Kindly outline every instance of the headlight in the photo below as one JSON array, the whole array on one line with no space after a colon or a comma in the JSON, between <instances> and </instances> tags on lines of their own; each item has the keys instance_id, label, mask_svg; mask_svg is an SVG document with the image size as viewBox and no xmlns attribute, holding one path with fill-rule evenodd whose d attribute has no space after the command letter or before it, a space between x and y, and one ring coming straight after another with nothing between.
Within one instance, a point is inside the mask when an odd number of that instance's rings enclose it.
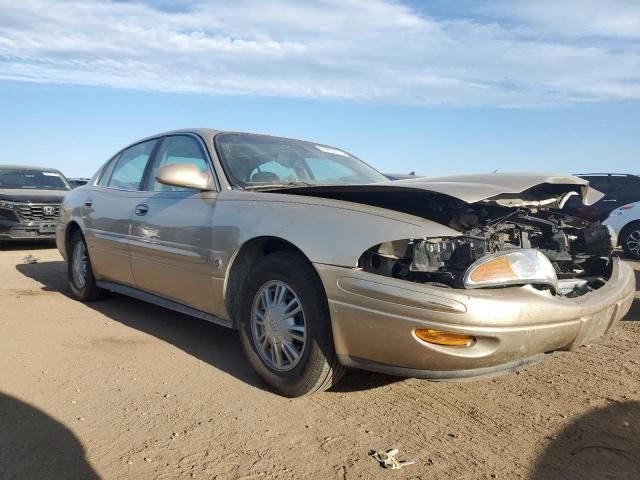
<instances>
[{"instance_id":1,"label":"headlight","mask_svg":"<svg viewBox=\"0 0 640 480\"><path fill-rule=\"evenodd\" d=\"M554 267L545 255L535 249L520 249L509 252L502 252L484 257L477 261L469 267L464 276L464 288L474 288L496 286L531 284L541 284L548 285L556 289L558 281Z\"/></svg>"},{"instance_id":2,"label":"headlight","mask_svg":"<svg viewBox=\"0 0 640 480\"><path fill-rule=\"evenodd\" d=\"M9 210L14 210L17 206L15 203L2 200L0 200L0 208L11 209Z\"/></svg>"}]
</instances>

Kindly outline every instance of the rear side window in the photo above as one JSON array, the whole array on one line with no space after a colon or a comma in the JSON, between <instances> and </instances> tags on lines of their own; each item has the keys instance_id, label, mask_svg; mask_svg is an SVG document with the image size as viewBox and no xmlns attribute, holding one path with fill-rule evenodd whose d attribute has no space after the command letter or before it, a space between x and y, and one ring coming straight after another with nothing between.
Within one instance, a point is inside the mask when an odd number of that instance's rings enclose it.
<instances>
[{"instance_id":1,"label":"rear side window","mask_svg":"<svg viewBox=\"0 0 640 480\"><path fill-rule=\"evenodd\" d=\"M640 178L631 176L625 177L612 177L613 184L620 193L632 193L636 194L640 193Z\"/></svg>"},{"instance_id":2,"label":"rear side window","mask_svg":"<svg viewBox=\"0 0 640 480\"><path fill-rule=\"evenodd\" d=\"M108 183L108 187L125 190L139 190L140 186L148 160L153 150L157 140L150 141L135 145L123 151L120 155L114 168Z\"/></svg>"},{"instance_id":3,"label":"rear side window","mask_svg":"<svg viewBox=\"0 0 640 480\"><path fill-rule=\"evenodd\" d=\"M179 135L165 138L157 153L145 186L144 190L157 191L184 191L190 189L161 184L155 178L159 170L163 167L175 164L193 164L204 173L210 173L207 159L199 143L195 138L189 136Z\"/></svg>"}]
</instances>

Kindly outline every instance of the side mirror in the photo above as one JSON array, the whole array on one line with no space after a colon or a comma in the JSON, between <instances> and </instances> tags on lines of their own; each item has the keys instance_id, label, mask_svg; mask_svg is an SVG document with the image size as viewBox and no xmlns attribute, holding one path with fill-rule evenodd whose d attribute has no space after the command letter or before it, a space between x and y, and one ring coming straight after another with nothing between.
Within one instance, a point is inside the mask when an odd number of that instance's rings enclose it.
<instances>
[{"instance_id":1,"label":"side mirror","mask_svg":"<svg viewBox=\"0 0 640 480\"><path fill-rule=\"evenodd\" d=\"M172 164L161 168L156 174L155 179L160 183L177 187L188 188L203 191L209 191L214 190L211 178L208 174L202 172L198 167L193 164Z\"/></svg>"}]
</instances>

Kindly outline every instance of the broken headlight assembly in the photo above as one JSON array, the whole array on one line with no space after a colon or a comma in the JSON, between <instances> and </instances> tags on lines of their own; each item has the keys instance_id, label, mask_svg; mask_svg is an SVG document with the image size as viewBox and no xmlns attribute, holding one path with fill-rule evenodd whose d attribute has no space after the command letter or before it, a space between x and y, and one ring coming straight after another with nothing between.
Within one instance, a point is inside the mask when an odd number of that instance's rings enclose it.
<instances>
[{"instance_id":1,"label":"broken headlight assembly","mask_svg":"<svg viewBox=\"0 0 640 480\"><path fill-rule=\"evenodd\" d=\"M519 209L499 209L493 213L475 210L475 215L466 211L456 216L447 225L461 232L459 236L445 237L430 237L388 241L374 246L363 253L357 265L366 272L443 288L488 288L529 285L565 296L579 296L604 286L611 273L611 257L615 236L610 228L597 222L590 223L555 211L531 211Z\"/></svg>"},{"instance_id":2,"label":"broken headlight assembly","mask_svg":"<svg viewBox=\"0 0 640 480\"><path fill-rule=\"evenodd\" d=\"M480 288L528 284L549 286L557 291L558 281L556 272L552 264L547 257L538 250L530 249L519 249L508 252L501 252L483 257L475 262L467 269L463 281L465 288Z\"/></svg>"}]
</instances>

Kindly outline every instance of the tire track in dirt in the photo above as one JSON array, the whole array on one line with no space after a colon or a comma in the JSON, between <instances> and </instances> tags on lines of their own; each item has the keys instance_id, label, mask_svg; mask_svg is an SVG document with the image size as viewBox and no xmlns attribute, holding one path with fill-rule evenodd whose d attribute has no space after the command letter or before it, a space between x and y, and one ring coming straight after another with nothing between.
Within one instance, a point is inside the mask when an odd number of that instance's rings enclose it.
<instances>
[{"instance_id":1,"label":"tire track in dirt","mask_svg":"<svg viewBox=\"0 0 640 480\"><path fill-rule=\"evenodd\" d=\"M369 408L353 408L353 403L347 398L341 398L337 401L327 402L326 398L315 400L326 408L332 408L344 418L358 416L361 426L384 432L383 437L388 443L385 448L402 446L404 455L418 457L418 464L423 466L430 457L434 466L428 468L428 472L456 476L468 475L468 466L486 464L487 459L502 455L504 447L496 439L513 434L512 429L519 429L521 434L530 433L531 426L522 427L512 423L505 427L491 417L496 412L480 413L480 409L487 406L463 400L459 396L465 397L465 391L458 386L434 384L410 380L394 384L392 389L380 391ZM519 471L528 472L529 468L515 459L514 466ZM407 475L412 476L411 470L407 468ZM387 411L392 415L380 415ZM439 446L434 449L434 442Z\"/></svg>"},{"instance_id":2,"label":"tire track in dirt","mask_svg":"<svg viewBox=\"0 0 640 480\"><path fill-rule=\"evenodd\" d=\"M512 478L530 478L537 458L557 432L578 415L580 408L593 408L611 401L604 392L621 391L621 398L638 397L637 382L638 368L627 367L628 374L620 376L620 362L640 356L638 345L624 350L615 347L619 336L637 338L640 331L635 325L622 324L609 336L596 342L591 348L565 354L529 368L520 373L477 382L456 384L429 383L417 380L405 380L388 386L376 387L365 393L329 394L314 397L314 401L325 409L336 412L343 419L358 418L358 429L384 432L378 437L386 441L382 448L402 446L405 455L419 460L416 472L406 471L406 477L427 471L432 478L466 478L470 468L478 474L478 470L490 475L494 469L509 473ZM433 460L433 466L426 467L426 458ZM358 373L362 375L375 378L375 374Z\"/></svg>"},{"instance_id":3,"label":"tire track in dirt","mask_svg":"<svg viewBox=\"0 0 640 480\"><path fill-rule=\"evenodd\" d=\"M590 348L549 359L520 373L472 383L450 384L396 379L366 372L348 372L345 382L332 391L292 401L272 394L252 375L233 332L119 296L92 306L79 304L59 293L65 282L58 277L59 259L55 252L41 251L37 278L19 274L14 264L25 255L21 252L0 265L0 277L11 287L0 291L0 300L11 309L11 318L0 318L0 354L4 363L0 373L3 389L44 410L73 431L81 441L89 461L104 478L199 478L358 479L448 479L531 478L538 459L563 428L593 409L629 399L640 401L640 322L625 322ZM417 464L394 473L383 469L368 455L370 450L399 447L401 459L415 459ZM17 298L10 288L35 291L46 288L53 294Z\"/></svg>"}]
</instances>

